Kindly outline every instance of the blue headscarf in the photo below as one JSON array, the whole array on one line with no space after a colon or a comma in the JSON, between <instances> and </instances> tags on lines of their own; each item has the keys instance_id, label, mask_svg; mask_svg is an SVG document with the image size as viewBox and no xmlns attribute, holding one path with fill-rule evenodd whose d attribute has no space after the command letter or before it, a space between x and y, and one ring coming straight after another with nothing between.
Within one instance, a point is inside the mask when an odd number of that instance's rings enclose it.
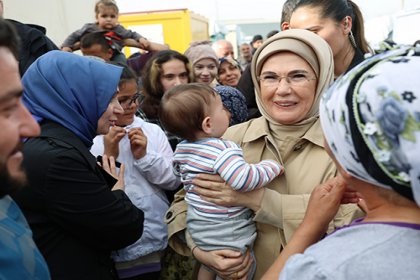
<instances>
[{"instance_id":1,"label":"blue headscarf","mask_svg":"<svg viewBox=\"0 0 420 280\"><path fill-rule=\"evenodd\" d=\"M243 94L238 89L228 86L219 85L214 88L216 92L218 92L221 97L224 107L228 109L231 114L230 126L244 122L247 120L248 114L246 100Z\"/></svg>"},{"instance_id":2,"label":"blue headscarf","mask_svg":"<svg viewBox=\"0 0 420 280\"><path fill-rule=\"evenodd\" d=\"M106 110L117 89L122 71L121 67L116 66L97 61L74 54L58 51L51 51L39 58L32 64L23 77L22 81L24 88L23 101L27 108L38 121L45 119L55 122L65 127L77 135L89 148L92 144L92 140L96 135L98 120Z\"/></svg>"}]
</instances>

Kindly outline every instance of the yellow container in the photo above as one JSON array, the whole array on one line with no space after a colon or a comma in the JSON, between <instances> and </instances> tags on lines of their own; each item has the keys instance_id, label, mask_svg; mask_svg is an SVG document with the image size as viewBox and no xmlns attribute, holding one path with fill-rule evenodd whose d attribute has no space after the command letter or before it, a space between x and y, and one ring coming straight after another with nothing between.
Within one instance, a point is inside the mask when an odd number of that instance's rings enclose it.
<instances>
[{"instance_id":1,"label":"yellow container","mask_svg":"<svg viewBox=\"0 0 420 280\"><path fill-rule=\"evenodd\" d=\"M167 10L120 14L119 21L125 28L130 29L137 32L151 41L168 44L171 49L176 50L182 53L186 50L192 41L209 40L208 25L208 20L205 18L186 9L180 9L178 10ZM124 51L127 57L138 50L134 48L125 48Z\"/></svg>"}]
</instances>

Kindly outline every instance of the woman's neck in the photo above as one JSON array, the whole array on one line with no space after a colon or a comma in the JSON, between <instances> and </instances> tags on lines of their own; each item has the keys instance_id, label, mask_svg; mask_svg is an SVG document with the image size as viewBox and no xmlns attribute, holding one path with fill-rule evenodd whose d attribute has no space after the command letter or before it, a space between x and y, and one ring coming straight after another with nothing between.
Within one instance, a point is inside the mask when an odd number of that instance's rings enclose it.
<instances>
[{"instance_id":1,"label":"woman's neck","mask_svg":"<svg viewBox=\"0 0 420 280\"><path fill-rule=\"evenodd\" d=\"M398 206L389 204L385 204L376 207L368 211L366 217L362 220L365 222L403 222L407 223L420 224L420 208L415 205L411 206Z\"/></svg>"},{"instance_id":2,"label":"woman's neck","mask_svg":"<svg viewBox=\"0 0 420 280\"><path fill-rule=\"evenodd\" d=\"M334 74L335 78L336 78L346 72L352 61L355 55L355 50L349 41L344 48L338 53L334 56Z\"/></svg>"}]
</instances>

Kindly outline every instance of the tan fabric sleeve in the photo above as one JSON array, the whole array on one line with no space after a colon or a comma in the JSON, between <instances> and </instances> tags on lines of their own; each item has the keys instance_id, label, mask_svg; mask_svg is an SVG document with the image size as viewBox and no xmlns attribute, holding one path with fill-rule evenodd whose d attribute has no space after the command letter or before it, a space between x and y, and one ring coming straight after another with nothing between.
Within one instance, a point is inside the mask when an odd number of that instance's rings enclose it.
<instances>
[{"instance_id":1,"label":"tan fabric sleeve","mask_svg":"<svg viewBox=\"0 0 420 280\"><path fill-rule=\"evenodd\" d=\"M168 242L172 249L179 254L186 256L191 256L191 252L187 244L185 239L186 223L187 212L188 206L184 199L185 191L182 189L176 193L174 200L171 206L166 213L165 218L165 222L168 226Z\"/></svg>"}]
</instances>

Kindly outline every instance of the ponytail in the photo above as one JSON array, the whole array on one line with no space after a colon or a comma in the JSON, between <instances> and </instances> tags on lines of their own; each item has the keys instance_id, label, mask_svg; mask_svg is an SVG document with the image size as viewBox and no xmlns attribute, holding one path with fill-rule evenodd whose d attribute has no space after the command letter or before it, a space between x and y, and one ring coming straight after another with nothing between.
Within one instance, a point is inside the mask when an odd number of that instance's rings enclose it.
<instances>
[{"instance_id":1,"label":"ponytail","mask_svg":"<svg viewBox=\"0 0 420 280\"><path fill-rule=\"evenodd\" d=\"M353 11L352 22L353 20L352 28L352 32L354 36L355 41L359 49L364 53L368 53L370 50L364 33L364 19L359 7L351 0L347 0L347 1L351 6Z\"/></svg>"}]
</instances>

